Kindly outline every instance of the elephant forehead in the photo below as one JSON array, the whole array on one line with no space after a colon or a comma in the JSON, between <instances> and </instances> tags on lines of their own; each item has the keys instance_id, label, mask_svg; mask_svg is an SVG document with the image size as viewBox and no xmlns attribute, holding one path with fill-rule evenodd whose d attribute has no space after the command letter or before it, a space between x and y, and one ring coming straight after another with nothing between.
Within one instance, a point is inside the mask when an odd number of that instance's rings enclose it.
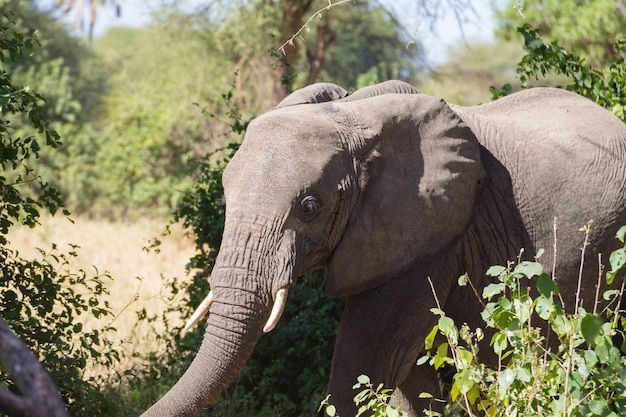
<instances>
[{"instance_id":1,"label":"elephant forehead","mask_svg":"<svg viewBox=\"0 0 626 417\"><path fill-rule=\"evenodd\" d=\"M316 184L333 172L340 170L338 155L343 151L334 141L332 130L319 124L312 123L312 120L295 120L291 118L272 117L259 120L250 126L243 143L224 173L224 185L228 204L259 204L271 209L283 209L292 203L294 197Z\"/></svg>"}]
</instances>

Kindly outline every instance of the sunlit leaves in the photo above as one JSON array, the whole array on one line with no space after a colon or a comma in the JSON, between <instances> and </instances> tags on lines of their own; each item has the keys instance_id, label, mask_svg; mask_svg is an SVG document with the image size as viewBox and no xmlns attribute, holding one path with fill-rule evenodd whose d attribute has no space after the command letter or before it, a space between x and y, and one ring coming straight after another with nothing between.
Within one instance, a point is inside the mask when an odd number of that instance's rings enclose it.
<instances>
[{"instance_id":1,"label":"sunlit leaves","mask_svg":"<svg viewBox=\"0 0 626 417\"><path fill-rule=\"evenodd\" d=\"M452 364L456 369L450 393L454 404L448 406L448 412L462 408L470 415L491 417L518 416L580 417L592 415L616 417L626 412L626 390L623 382L626 375L626 343L621 349L613 343L614 336L622 331L618 327L624 320L624 313L619 306L609 309L607 317L591 313L580 307L575 315L567 313L557 295L559 291L557 283L535 262L521 262L516 265L494 266L487 271L487 275L495 278L495 282L486 286L482 294L485 301L482 317L492 334L489 344L490 348L500 360L497 369L490 369L481 362L478 342L483 331L479 329L472 333L466 324L458 331L455 322L439 309L432 309L439 317L438 323L426 339L427 354L418 360L418 365L439 368ZM611 264L617 277L625 269L619 254L623 247L612 254L617 261ZM620 290L610 289L603 293L604 300L618 300L622 295ZM621 228L617 237L623 242L626 228ZM443 336L445 341L437 345L437 335ZM469 283L468 277L462 277L461 284ZM557 339L558 344L548 342ZM536 294L530 290L534 285Z\"/></svg>"},{"instance_id":2,"label":"sunlit leaves","mask_svg":"<svg viewBox=\"0 0 626 417\"><path fill-rule=\"evenodd\" d=\"M622 120L626 121L626 96L624 92L626 88L626 68L623 61L626 56L626 37L618 35L613 39L607 40L607 46L615 52L611 57L601 60L602 66L598 64L592 65L575 52L566 50L555 41L550 43L544 42L538 29L533 28L527 23L517 29L524 39L524 49L527 53L518 64L516 69L522 88L530 88L534 82L548 74L565 75L569 82L565 88L588 98L609 110ZM511 93L510 84L499 89L491 88L494 99Z\"/></svg>"}]
</instances>

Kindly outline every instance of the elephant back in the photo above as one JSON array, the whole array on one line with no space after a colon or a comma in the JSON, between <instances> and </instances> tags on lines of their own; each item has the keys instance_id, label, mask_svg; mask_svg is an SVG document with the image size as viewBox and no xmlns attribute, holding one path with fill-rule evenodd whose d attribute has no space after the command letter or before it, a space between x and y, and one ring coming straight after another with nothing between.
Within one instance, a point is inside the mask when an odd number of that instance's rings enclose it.
<instances>
[{"instance_id":1,"label":"elephant back","mask_svg":"<svg viewBox=\"0 0 626 417\"><path fill-rule=\"evenodd\" d=\"M488 186L494 196L510 195L518 208L524 228L536 244L536 249L546 249L542 259L547 269L551 271L556 237L557 277L577 276L580 252L584 237L579 230L592 219L593 223L587 257L592 260L600 252L605 257L616 248L617 240L613 237L618 227L626 223L626 125L612 113L586 98L565 90L549 88L532 88L484 105L469 107L452 106L474 133L483 148L482 157L489 179ZM576 292L576 280L561 282L561 292L565 297ZM597 279L597 266L586 267L589 277L583 283L593 288Z\"/></svg>"}]
</instances>

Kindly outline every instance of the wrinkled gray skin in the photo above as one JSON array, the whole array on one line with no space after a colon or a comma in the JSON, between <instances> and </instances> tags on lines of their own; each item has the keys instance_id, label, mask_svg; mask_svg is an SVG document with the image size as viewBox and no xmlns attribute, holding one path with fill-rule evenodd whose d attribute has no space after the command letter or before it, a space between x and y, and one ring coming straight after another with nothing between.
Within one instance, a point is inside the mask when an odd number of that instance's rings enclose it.
<instances>
[{"instance_id":1,"label":"wrinkled gray skin","mask_svg":"<svg viewBox=\"0 0 626 417\"><path fill-rule=\"evenodd\" d=\"M192 365L170 392L144 414L148 416L195 416L224 390L242 368L260 336L278 289L295 285L302 274L328 266L327 295L348 298L336 342L329 387L331 400L342 417L355 415L352 386L360 373L396 389L397 401L412 415L419 415L426 404L417 401L417 393L427 389L437 395L439 388L431 368L413 365L424 348L424 337L438 319L428 310L436 305L426 277L431 277L445 312L459 323L480 326L479 305L470 289L458 287L455 280L466 271L479 287L486 285L486 268L515 259L522 247L530 259L540 247L546 250L540 260L548 271L553 269L554 242L553 221L558 217L555 275L568 306L573 307L583 235L578 229L594 219L590 243L586 250L582 296L586 305L592 302L598 269L597 253L607 254L616 247L615 231L626 222L626 125L589 100L564 90L533 88L478 107L458 107L419 93L409 85L394 81L363 89L348 97L342 88L332 84L317 84L295 92L277 107L251 122L242 145L223 175L227 211L223 243L210 281L214 295L203 343Z\"/></svg>"}]
</instances>

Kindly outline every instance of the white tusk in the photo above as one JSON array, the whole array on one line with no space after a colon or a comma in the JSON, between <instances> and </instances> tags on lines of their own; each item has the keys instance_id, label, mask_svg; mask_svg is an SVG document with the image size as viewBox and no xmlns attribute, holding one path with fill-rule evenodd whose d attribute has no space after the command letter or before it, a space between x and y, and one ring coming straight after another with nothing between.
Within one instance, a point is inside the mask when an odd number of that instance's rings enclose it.
<instances>
[{"instance_id":1,"label":"white tusk","mask_svg":"<svg viewBox=\"0 0 626 417\"><path fill-rule=\"evenodd\" d=\"M184 328L185 331L189 330L192 327L208 313L211 304L213 300L213 295L211 290L203 301L202 301L198 307L187 322Z\"/></svg>"},{"instance_id":2,"label":"white tusk","mask_svg":"<svg viewBox=\"0 0 626 417\"><path fill-rule=\"evenodd\" d=\"M268 333L274 329L278 323L281 317L285 307L288 294L288 289L285 287L278 290L276 294L274 304L270 316L267 321L263 329L263 333Z\"/></svg>"}]
</instances>

